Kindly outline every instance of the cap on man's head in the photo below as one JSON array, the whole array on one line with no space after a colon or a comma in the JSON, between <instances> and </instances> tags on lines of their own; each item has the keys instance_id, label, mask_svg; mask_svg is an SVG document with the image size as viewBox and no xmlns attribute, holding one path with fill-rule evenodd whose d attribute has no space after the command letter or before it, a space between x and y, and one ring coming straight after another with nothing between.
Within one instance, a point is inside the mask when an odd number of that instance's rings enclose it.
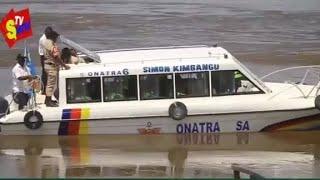
<instances>
[{"instance_id":1,"label":"cap on man's head","mask_svg":"<svg viewBox=\"0 0 320 180\"><path fill-rule=\"evenodd\" d=\"M55 41L59 36L59 34L55 31L51 31L50 33L46 34L45 34L47 39L50 39Z\"/></svg>"},{"instance_id":2,"label":"cap on man's head","mask_svg":"<svg viewBox=\"0 0 320 180\"><path fill-rule=\"evenodd\" d=\"M24 56L23 56L19 53L16 58L16 60L22 60L28 58Z\"/></svg>"},{"instance_id":3,"label":"cap on man's head","mask_svg":"<svg viewBox=\"0 0 320 180\"><path fill-rule=\"evenodd\" d=\"M52 31L51 35L53 39L55 39L59 37L61 35L55 31Z\"/></svg>"},{"instance_id":4,"label":"cap on man's head","mask_svg":"<svg viewBox=\"0 0 320 180\"><path fill-rule=\"evenodd\" d=\"M51 33L53 30L51 26L47 26L45 29L44 33Z\"/></svg>"},{"instance_id":5,"label":"cap on man's head","mask_svg":"<svg viewBox=\"0 0 320 180\"><path fill-rule=\"evenodd\" d=\"M46 37L46 38L50 37L53 31L53 30L51 26L47 26L45 29L44 33Z\"/></svg>"}]
</instances>

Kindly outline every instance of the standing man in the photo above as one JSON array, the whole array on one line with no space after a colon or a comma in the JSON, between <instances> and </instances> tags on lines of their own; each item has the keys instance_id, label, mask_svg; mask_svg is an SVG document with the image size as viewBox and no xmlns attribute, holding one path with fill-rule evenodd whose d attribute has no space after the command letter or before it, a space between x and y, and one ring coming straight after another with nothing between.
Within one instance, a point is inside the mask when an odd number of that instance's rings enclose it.
<instances>
[{"instance_id":1,"label":"standing man","mask_svg":"<svg viewBox=\"0 0 320 180\"><path fill-rule=\"evenodd\" d=\"M66 69L70 69L70 67L64 63L63 62L60 57L60 53L57 45L56 42L59 36L59 34L55 31L53 31L45 36L47 39L42 42L42 46L44 47L44 53L45 59L44 64L44 68L47 75L46 96L45 103L47 107L56 107L59 105L53 101L52 100L52 96L54 92L54 90L57 86L57 80L58 72L60 67L64 67Z\"/></svg>"},{"instance_id":2,"label":"standing man","mask_svg":"<svg viewBox=\"0 0 320 180\"><path fill-rule=\"evenodd\" d=\"M41 80L42 78L42 85L43 89L42 90L42 94L44 95L46 91L47 79L47 75L44 68L44 63L45 59L44 52L44 47L42 46L43 42L44 41L48 38L46 36L52 32L54 30L49 26L48 25L45 29L44 33L41 37L39 41L39 52L41 65L42 71Z\"/></svg>"},{"instance_id":3,"label":"standing man","mask_svg":"<svg viewBox=\"0 0 320 180\"><path fill-rule=\"evenodd\" d=\"M33 78L29 73L29 72L26 66L25 65L25 61L26 57L22 56L20 55L22 54L18 54L17 59L16 57L17 63L12 70L13 84L13 97L15 102L19 105L18 108L20 110L24 108L24 106L26 106L29 100L28 90L26 86L25 87L25 82L28 81L30 82Z\"/></svg>"}]
</instances>

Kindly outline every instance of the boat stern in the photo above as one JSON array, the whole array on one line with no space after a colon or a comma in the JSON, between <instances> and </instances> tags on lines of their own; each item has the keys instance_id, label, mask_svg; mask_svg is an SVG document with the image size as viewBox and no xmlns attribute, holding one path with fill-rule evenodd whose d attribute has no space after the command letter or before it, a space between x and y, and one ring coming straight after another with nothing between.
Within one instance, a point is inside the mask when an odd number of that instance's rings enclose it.
<instances>
[{"instance_id":1,"label":"boat stern","mask_svg":"<svg viewBox=\"0 0 320 180\"><path fill-rule=\"evenodd\" d=\"M7 115L2 115L4 116L0 117L0 125L5 123L7 120Z\"/></svg>"},{"instance_id":2,"label":"boat stern","mask_svg":"<svg viewBox=\"0 0 320 180\"><path fill-rule=\"evenodd\" d=\"M4 116L0 118L0 135L2 135L3 125L6 121L6 116Z\"/></svg>"}]
</instances>

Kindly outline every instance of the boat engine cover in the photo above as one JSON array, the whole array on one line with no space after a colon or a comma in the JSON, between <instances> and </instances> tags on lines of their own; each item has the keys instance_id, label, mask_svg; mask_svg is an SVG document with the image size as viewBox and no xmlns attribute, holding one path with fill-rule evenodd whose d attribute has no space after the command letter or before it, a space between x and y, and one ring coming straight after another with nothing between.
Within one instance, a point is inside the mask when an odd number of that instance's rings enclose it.
<instances>
[{"instance_id":1,"label":"boat engine cover","mask_svg":"<svg viewBox=\"0 0 320 180\"><path fill-rule=\"evenodd\" d=\"M319 111L320 109L320 95L316 97L315 100L315 106Z\"/></svg>"},{"instance_id":2,"label":"boat engine cover","mask_svg":"<svg viewBox=\"0 0 320 180\"><path fill-rule=\"evenodd\" d=\"M9 107L9 103L8 102L5 98L1 97L0 98L0 117L1 119L4 115L5 117L6 112L8 115L9 111L7 112L5 111L7 111Z\"/></svg>"}]
</instances>

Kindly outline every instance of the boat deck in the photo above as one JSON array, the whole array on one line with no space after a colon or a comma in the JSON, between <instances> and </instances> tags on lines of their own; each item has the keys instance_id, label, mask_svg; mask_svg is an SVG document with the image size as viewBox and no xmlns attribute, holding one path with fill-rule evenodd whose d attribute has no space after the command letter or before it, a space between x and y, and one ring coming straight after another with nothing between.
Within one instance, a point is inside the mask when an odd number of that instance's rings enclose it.
<instances>
[{"instance_id":1,"label":"boat deck","mask_svg":"<svg viewBox=\"0 0 320 180\"><path fill-rule=\"evenodd\" d=\"M40 93L36 93L36 106L39 107L43 107L41 106L45 107L45 103L44 105L45 99L45 95L43 95ZM8 98L9 100L10 106L10 110L11 114L13 112L19 111L18 108L18 103L17 105L14 101L13 102L11 98L12 97ZM24 111L28 111L34 109L32 103L33 105L33 101L30 99L28 104L27 109L21 110Z\"/></svg>"}]
</instances>

